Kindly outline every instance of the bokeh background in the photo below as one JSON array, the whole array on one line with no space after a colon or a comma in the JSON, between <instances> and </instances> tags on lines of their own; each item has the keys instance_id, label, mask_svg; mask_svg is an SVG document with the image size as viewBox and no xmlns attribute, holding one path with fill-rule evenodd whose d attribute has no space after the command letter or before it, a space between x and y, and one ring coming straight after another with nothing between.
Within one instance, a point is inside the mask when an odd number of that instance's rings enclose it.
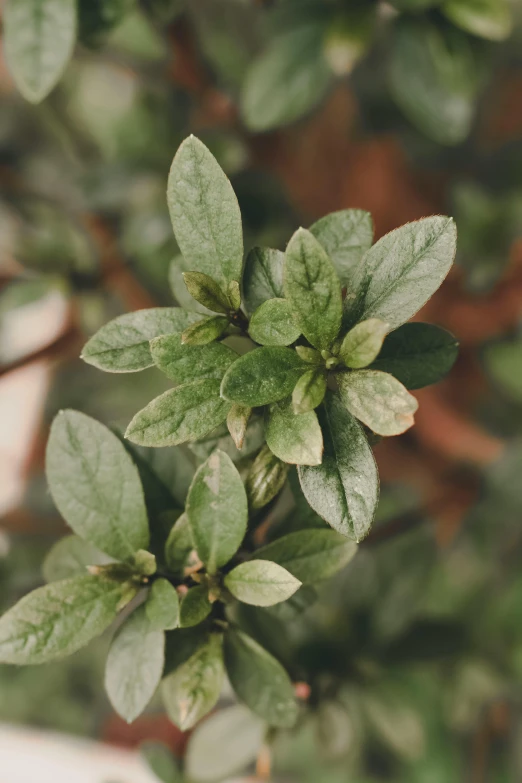
<instances>
[{"instance_id":1,"label":"bokeh background","mask_svg":"<svg viewBox=\"0 0 522 783\"><path fill-rule=\"evenodd\" d=\"M416 426L402 437L389 439L375 448L383 484L377 524L357 556L286 635L283 650L272 627L265 632L280 658L299 661L331 687L332 701L321 704L299 730L276 740L272 780L302 783L517 783L522 775L522 2L463 0L441 4L434 0L397 0L393 4L351 0L80 0L80 43L58 86L41 105L29 105L18 93L0 53L0 611L41 583L42 557L64 530L46 488L43 466L49 422L60 407L75 407L112 426L125 426L133 413L166 387L154 369L129 378L100 373L77 358L87 337L119 312L183 301L178 254L165 202L166 175L175 150L192 131L208 145L232 180L243 214L246 248L258 243L283 249L293 230L337 209L357 206L373 213L377 237L407 221L438 213L454 215L460 235L456 268L418 317L448 328L461 341L460 357L450 376L436 387L420 391ZM114 715L102 690L105 638L66 662L37 668L0 667L0 722L100 739L127 748L157 738L181 755L185 741L156 704L130 727ZM169 474L182 500L191 469L156 454L159 470Z\"/></svg>"}]
</instances>

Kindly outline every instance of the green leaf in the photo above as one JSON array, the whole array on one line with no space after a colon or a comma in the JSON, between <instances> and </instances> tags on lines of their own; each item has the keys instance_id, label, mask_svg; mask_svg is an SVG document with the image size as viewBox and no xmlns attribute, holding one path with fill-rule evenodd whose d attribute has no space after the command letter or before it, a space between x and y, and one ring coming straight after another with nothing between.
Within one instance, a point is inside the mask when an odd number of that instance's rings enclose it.
<instances>
[{"instance_id":1,"label":"green leaf","mask_svg":"<svg viewBox=\"0 0 522 783\"><path fill-rule=\"evenodd\" d=\"M192 346L200 346L205 345L219 338L226 330L229 326L229 320L221 316L209 316L193 324L183 331L181 338L182 343Z\"/></svg>"},{"instance_id":2,"label":"green leaf","mask_svg":"<svg viewBox=\"0 0 522 783\"><path fill-rule=\"evenodd\" d=\"M53 422L46 450L46 472L50 490L57 508L74 532L117 560L131 561L138 550L147 548L149 544L149 532L143 492L137 468L121 442L109 429L93 419L76 411L68 410L58 413Z\"/></svg>"},{"instance_id":3,"label":"green leaf","mask_svg":"<svg viewBox=\"0 0 522 783\"><path fill-rule=\"evenodd\" d=\"M248 423L252 412L252 408L239 404L233 404L227 416L227 427L237 449L241 450L243 447L247 430Z\"/></svg>"},{"instance_id":4,"label":"green leaf","mask_svg":"<svg viewBox=\"0 0 522 783\"><path fill-rule=\"evenodd\" d=\"M224 584L233 596L244 603L256 606L271 606L286 600L292 596L302 584L284 568L274 562L270 562L266 560L250 560L237 566L225 577Z\"/></svg>"},{"instance_id":5,"label":"green leaf","mask_svg":"<svg viewBox=\"0 0 522 783\"><path fill-rule=\"evenodd\" d=\"M78 0L78 35L80 42L89 47L95 48L101 45L112 30L120 24L128 13L134 9L135 4L134 0Z\"/></svg>"},{"instance_id":6,"label":"green leaf","mask_svg":"<svg viewBox=\"0 0 522 783\"><path fill-rule=\"evenodd\" d=\"M42 570L45 581L48 583L57 581L81 574L85 574L88 566L109 564L112 559L91 544L74 535L69 535L56 542L48 553L43 563Z\"/></svg>"},{"instance_id":7,"label":"green leaf","mask_svg":"<svg viewBox=\"0 0 522 783\"><path fill-rule=\"evenodd\" d=\"M500 341L495 341L484 347L483 358L486 370L500 390L516 403L522 399L522 341L518 338Z\"/></svg>"},{"instance_id":8,"label":"green leaf","mask_svg":"<svg viewBox=\"0 0 522 783\"><path fill-rule=\"evenodd\" d=\"M484 69L479 59L476 42L451 25L438 26L426 14L417 18L407 15L394 24L390 73L391 89L394 99L409 120L431 139L440 144L453 145L461 143L469 134L474 118L476 98L482 82Z\"/></svg>"},{"instance_id":9,"label":"green leaf","mask_svg":"<svg viewBox=\"0 0 522 783\"><path fill-rule=\"evenodd\" d=\"M125 314L114 319L102 327L84 346L81 358L86 362L104 371L120 373L139 371L155 365L149 345L151 340L159 336L181 332L201 317L197 314L179 308L152 308Z\"/></svg>"},{"instance_id":10,"label":"green leaf","mask_svg":"<svg viewBox=\"0 0 522 783\"><path fill-rule=\"evenodd\" d=\"M76 38L77 17L75 0L7 0L3 14L5 57L18 88L24 97L32 103L38 103L46 97L59 80L72 54Z\"/></svg>"},{"instance_id":11,"label":"green leaf","mask_svg":"<svg viewBox=\"0 0 522 783\"><path fill-rule=\"evenodd\" d=\"M227 314L231 309L231 305L225 293L219 284L210 276L201 272L193 271L188 271L183 273L183 278L188 291L195 300L213 312Z\"/></svg>"},{"instance_id":12,"label":"green leaf","mask_svg":"<svg viewBox=\"0 0 522 783\"><path fill-rule=\"evenodd\" d=\"M211 311L194 300L187 290L183 277L183 273L191 271L191 265L184 259L182 255L177 255L172 260L169 267L168 278L171 291L176 301L186 310L206 315L211 314Z\"/></svg>"},{"instance_id":13,"label":"green leaf","mask_svg":"<svg viewBox=\"0 0 522 783\"><path fill-rule=\"evenodd\" d=\"M165 578L159 578L153 582L147 597L145 608L146 615L152 629L161 631L168 630L172 630L179 626L180 609L178 596L176 591L172 584Z\"/></svg>"},{"instance_id":14,"label":"green leaf","mask_svg":"<svg viewBox=\"0 0 522 783\"><path fill-rule=\"evenodd\" d=\"M320 352L313 348L297 345L295 349L298 355L305 363L310 364L316 366L324 366L324 361L322 356Z\"/></svg>"},{"instance_id":15,"label":"green leaf","mask_svg":"<svg viewBox=\"0 0 522 783\"><path fill-rule=\"evenodd\" d=\"M152 772L161 783L183 783L183 777L176 760L173 754L165 743L148 740L140 745L140 752L145 761Z\"/></svg>"},{"instance_id":16,"label":"green leaf","mask_svg":"<svg viewBox=\"0 0 522 783\"><path fill-rule=\"evenodd\" d=\"M441 9L448 19L464 31L488 40L501 41L509 37L513 26L510 5L507 0L448 0L442 5Z\"/></svg>"},{"instance_id":17,"label":"green leaf","mask_svg":"<svg viewBox=\"0 0 522 783\"><path fill-rule=\"evenodd\" d=\"M0 618L0 662L20 665L46 663L72 654L105 631L124 604L131 600L137 589L131 590L128 585L89 575L74 577L47 585L28 594Z\"/></svg>"},{"instance_id":18,"label":"green leaf","mask_svg":"<svg viewBox=\"0 0 522 783\"><path fill-rule=\"evenodd\" d=\"M414 414L418 407L418 402L405 388L400 382L387 373L371 370L360 370L360 371L337 375L339 391L342 402L351 413L377 434L383 436L391 436L403 433L414 424Z\"/></svg>"},{"instance_id":19,"label":"green leaf","mask_svg":"<svg viewBox=\"0 0 522 783\"><path fill-rule=\"evenodd\" d=\"M283 285L284 253L278 250L267 248L254 247L247 255L243 277L243 291L245 303L248 312L252 313L265 302L271 299L283 297Z\"/></svg>"},{"instance_id":20,"label":"green leaf","mask_svg":"<svg viewBox=\"0 0 522 783\"><path fill-rule=\"evenodd\" d=\"M224 675L222 644L222 636L217 634L211 634L206 643L199 648L187 661L179 666L174 672L164 679L162 686L162 697L168 716L181 730L185 731L191 728L214 707L219 697L223 683Z\"/></svg>"},{"instance_id":21,"label":"green leaf","mask_svg":"<svg viewBox=\"0 0 522 783\"><path fill-rule=\"evenodd\" d=\"M170 446L202 438L211 432L224 421L230 408L230 404L219 396L220 382L216 379L205 379L179 386L160 395L134 416L127 429L125 437L137 444L145 446Z\"/></svg>"},{"instance_id":22,"label":"green leaf","mask_svg":"<svg viewBox=\"0 0 522 783\"><path fill-rule=\"evenodd\" d=\"M196 346L182 344L180 334L174 334L156 338L150 342L150 346L153 359L157 367L168 377L181 384L206 378L212 378L221 380L226 370L238 357L237 353L224 344L215 342L205 345Z\"/></svg>"},{"instance_id":23,"label":"green leaf","mask_svg":"<svg viewBox=\"0 0 522 783\"><path fill-rule=\"evenodd\" d=\"M411 318L428 300L441 284L452 266L456 249L456 229L453 219L443 216L433 216L409 223L391 232L380 239L364 257L356 287L360 305L357 320L378 318L387 323L392 330Z\"/></svg>"},{"instance_id":24,"label":"green leaf","mask_svg":"<svg viewBox=\"0 0 522 783\"><path fill-rule=\"evenodd\" d=\"M227 291L228 300L233 311L237 311L241 306L241 289L238 281L232 281L228 284Z\"/></svg>"},{"instance_id":25,"label":"green leaf","mask_svg":"<svg viewBox=\"0 0 522 783\"><path fill-rule=\"evenodd\" d=\"M371 363L378 356L387 333L389 329L388 324L376 318L372 318L361 322L351 329L344 338L340 348L339 355L346 366L353 369L357 369L365 367Z\"/></svg>"},{"instance_id":26,"label":"green leaf","mask_svg":"<svg viewBox=\"0 0 522 783\"><path fill-rule=\"evenodd\" d=\"M202 142L194 136L190 136L180 146L174 158L168 179L167 198L171 218L177 242L186 261L195 269L206 274L225 285L234 280L238 282L241 278L243 255L243 242L240 209L230 182L214 157Z\"/></svg>"},{"instance_id":27,"label":"green leaf","mask_svg":"<svg viewBox=\"0 0 522 783\"><path fill-rule=\"evenodd\" d=\"M274 298L263 303L252 315L249 326L249 332L251 339L262 345L275 346L287 346L294 342L300 336L300 330L295 324L288 301L280 298Z\"/></svg>"},{"instance_id":28,"label":"green leaf","mask_svg":"<svg viewBox=\"0 0 522 783\"><path fill-rule=\"evenodd\" d=\"M293 409L296 414L302 414L313 410L321 404L327 389L327 380L324 368L309 370L302 375L294 388L292 395L292 399Z\"/></svg>"},{"instance_id":29,"label":"green leaf","mask_svg":"<svg viewBox=\"0 0 522 783\"><path fill-rule=\"evenodd\" d=\"M227 370L221 385L221 396L228 400L252 407L260 406L274 402L290 395L297 381L306 368L296 352L287 347L266 347L256 349L242 356Z\"/></svg>"},{"instance_id":30,"label":"green leaf","mask_svg":"<svg viewBox=\"0 0 522 783\"><path fill-rule=\"evenodd\" d=\"M333 265L319 241L307 230L300 228L289 241L285 256L284 287L285 295L291 306L295 321L308 341L319 350L328 349L337 337L341 325L342 309L341 287L339 279Z\"/></svg>"},{"instance_id":31,"label":"green leaf","mask_svg":"<svg viewBox=\"0 0 522 783\"><path fill-rule=\"evenodd\" d=\"M387 336L377 360L372 363L370 369L383 371L391 374L408 389L417 389L438 382L449 372L458 355L458 343L452 334L434 325L414 322L405 324Z\"/></svg>"},{"instance_id":32,"label":"green leaf","mask_svg":"<svg viewBox=\"0 0 522 783\"><path fill-rule=\"evenodd\" d=\"M191 587L185 595L181 603L180 610L180 627L185 628L189 628L199 625L210 614L212 606L208 596L208 587L204 585L199 585Z\"/></svg>"},{"instance_id":33,"label":"green leaf","mask_svg":"<svg viewBox=\"0 0 522 783\"><path fill-rule=\"evenodd\" d=\"M330 578L352 560L357 551L357 545L336 531L328 529L306 529L286 535L278 539L256 551L256 558L272 561L282 566L303 583L313 583Z\"/></svg>"},{"instance_id":34,"label":"green leaf","mask_svg":"<svg viewBox=\"0 0 522 783\"><path fill-rule=\"evenodd\" d=\"M331 73L322 51L322 29L316 24L310 24L276 37L266 51L254 61L244 79L241 100L241 107L243 118L248 128L253 132L266 131L293 122L312 109L325 95L331 80Z\"/></svg>"},{"instance_id":35,"label":"green leaf","mask_svg":"<svg viewBox=\"0 0 522 783\"><path fill-rule=\"evenodd\" d=\"M373 454L362 429L358 423L345 409L337 395L328 392L320 416L325 445L322 464L316 467L299 467L299 477L302 490L310 506L337 531L344 536L360 541L368 532L371 526L378 500L379 484L377 469Z\"/></svg>"},{"instance_id":36,"label":"green leaf","mask_svg":"<svg viewBox=\"0 0 522 783\"><path fill-rule=\"evenodd\" d=\"M265 720L270 725L282 728L291 728L297 720L298 707L291 681L281 664L252 638L241 631L229 628L224 636L224 656L227 675L236 694L251 710Z\"/></svg>"},{"instance_id":37,"label":"green leaf","mask_svg":"<svg viewBox=\"0 0 522 783\"><path fill-rule=\"evenodd\" d=\"M165 561L170 571L175 575L182 575L187 564L191 553L194 549L194 544L187 514L183 513L176 521L170 532L165 545Z\"/></svg>"},{"instance_id":38,"label":"green leaf","mask_svg":"<svg viewBox=\"0 0 522 783\"><path fill-rule=\"evenodd\" d=\"M313 224L309 230L322 245L332 262L343 285L349 284L353 270L360 262L364 254L372 246L374 230L372 217L369 212L358 209L347 209L328 214Z\"/></svg>"},{"instance_id":39,"label":"green leaf","mask_svg":"<svg viewBox=\"0 0 522 783\"><path fill-rule=\"evenodd\" d=\"M250 468L246 478L245 485L250 508L255 510L267 505L278 493L284 485L290 467L273 454L266 444L256 457Z\"/></svg>"},{"instance_id":40,"label":"green leaf","mask_svg":"<svg viewBox=\"0 0 522 783\"><path fill-rule=\"evenodd\" d=\"M248 709L241 705L235 705L220 710L198 726L189 738L186 755L186 766L188 777L202 783L222 780L243 771L245 767L255 761L262 746L266 727L264 723Z\"/></svg>"},{"instance_id":41,"label":"green leaf","mask_svg":"<svg viewBox=\"0 0 522 783\"><path fill-rule=\"evenodd\" d=\"M302 414L295 414L291 398L270 406L265 429L266 441L271 451L278 457L285 462L298 465L319 465L322 459L323 449L323 438L316 414L313 410Z\"/></svg>"},{"instance_id":42,"label":"green leaf","mask_svg":"<svg viewBox=\"0 0 522 783\"><path fill-rule=\"evenodd\" d=\"M163 672L165 639L163 631L153 627L148 619L145 606L139 606L121 626L112 640L108 654L105 672L105 688L112 705L118 714L130 724L142 713L158 687Z\"/></svg>"},{"instance_id":43,"label":"green leaf","mask_svg":"<svg viewBox=\"0 0 522 783\"><path fill-rule=\"evenodd\" d=\"M231 459L224 452L216 450L197 471L190 487L187 499L186 509L194 541L199 557L206 566L209 573L214 573L220 567L228 562L240 546L246 531L248 513L246 492L239 474Z\"/></svg>"}]
</instances>

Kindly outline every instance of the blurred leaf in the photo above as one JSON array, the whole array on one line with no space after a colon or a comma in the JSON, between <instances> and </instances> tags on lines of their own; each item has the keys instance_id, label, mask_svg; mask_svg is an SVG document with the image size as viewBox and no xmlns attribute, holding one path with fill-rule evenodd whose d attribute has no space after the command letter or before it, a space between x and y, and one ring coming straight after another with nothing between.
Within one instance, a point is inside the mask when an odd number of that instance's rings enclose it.
<instances>
[{"instance_id":1,"label":"blurred leaf","mask_svg":"<svg viewBox=\"0 0 522 783\"><path fill-rule=\"evenodd\" d=\"M310 529L288 534L278 539L256 551L256 558L266 559L279 564L304 583L314 583L331 577L348 563L355 555L357 551L356 544L333 530L323 529Z\"/></svg>"},{"instance_id":2,"label":"blurred leaf","mask_svg":"<svg viewBox=\"0 0 522 783\"><path fill-rule=\"evenodd\" d=\"M510 4L507 0L447 0L442 6L443 13L456 25L465 31L483 38L494 41L502 41L512 33L512 22Z\"/></svg>"},{"instance_id":3,"label":"blurred leaf","mask_svg":"<svg viewBox=\"0 0 522 783\"><path fill-rule=\"evenodd\" d=\"M149 741L140 744L140 751L148 766L161 783L182 783L182 774L172 753L166 745L160 742Z\"/></svg>"},{"instance_id":4,"label":"blurred leaf","mask_svg":"<svg viewBox=\"0 0 522 783\"><path fill-rule=\"evenodd\" d=\"M94 47L102 43L106 35L120 23L128 12L135 6L135 0L79 0L78 7L78 33L80 41L86 45Z\"/></svg>"},{"instance_id":5,"label":"blurred leaf","mask_svg":"<svg viewBox=\"0 0 522 783\"><path fill-rule=\"evenodd\" d=\"M511 399L518 401L522 399L522 341L518 339L493 343L487 346L484 350L483 356L486 369L494 380Z\"/></svg>"},{"instance_id":6,"label":"blurred leaf","mask_svg":"<svg viewBox=\"0 0 522 783\"><path fill-rule=\"evenodd\" d=\"M111 558L106 555L88 542L75 535L69 535L56 542L48 553L42 566L42 570L45 581L48 583L57 581L81 574L85 574L87 567L93 565L104 565L111 562Z\"/></svg>"},{"instance_id":7,"label":"blurred leaf","mask_svg":"<svg viewBox=\"0 0 522 783\"><path fill-rule=\"evenodd\" d=\"M349 284L352 270L361 260L365 252L371 247L373 240L373 221L370 213L363 210L353 209L348 209L331 213L314 223L309 230L323 246L334 265L343 285Z\"/></svg>"}]
</instances>

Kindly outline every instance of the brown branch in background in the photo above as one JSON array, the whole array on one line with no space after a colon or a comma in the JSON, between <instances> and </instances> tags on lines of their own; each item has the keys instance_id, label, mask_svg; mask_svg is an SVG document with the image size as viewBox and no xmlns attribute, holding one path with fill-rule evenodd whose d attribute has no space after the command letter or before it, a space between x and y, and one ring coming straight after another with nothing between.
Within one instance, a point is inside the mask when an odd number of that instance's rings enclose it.
<instances>
[{"instance_id":1,"label":"brown branch in background","mask_svg":"<svg viewBox=\"0 0 522 783\"><path fill-rule=\"evenodd\" d=\"M54 361L63 359L65 355L71 355L77 352L83 341L83 336L80 329L75 323L71 322L64 332L61 333L54 341L32 353L25 355L6 365L0 366L0 377L39 361L45 360L50 361Z\"/></svg>"}]
</instances>

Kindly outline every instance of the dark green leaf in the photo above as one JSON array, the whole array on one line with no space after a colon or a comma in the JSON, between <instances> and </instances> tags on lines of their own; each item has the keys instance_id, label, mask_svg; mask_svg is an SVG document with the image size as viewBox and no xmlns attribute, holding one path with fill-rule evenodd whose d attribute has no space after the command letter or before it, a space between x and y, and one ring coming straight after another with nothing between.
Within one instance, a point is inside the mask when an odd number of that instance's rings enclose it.
<instances>
[{"instance_id":1,"label":"dark green leaf","mask_svg":"<svg viewBox=\"0 0 522 783\"><path fill-rule=\"evenodd\" d=\"M165 560L168 567L171 572L176 575L182 575L187 564L191 553L194 549L192 534L187 514L183 513L176 521L170 532L165 545Z\"/></svg>"},{"instance_id":2,"label":"dark green leaf","mask_svg":"<svg viewBox=\"0 0 522 783\"><path fill-rule=\"evenodd\" d=\"M230 408L230 403L219 397L220 381L213 379L205 379L180 386L166 392L155 399L135 416L128 426L125 437L135 443L145 446L170 446L200 439L211 432L224 421Z\"/></svg>"},{"instance_id":3,"label":"dark green leaf","mask_svg":"<svg viewBox=\"0 0 522 783\"><path fill-rule=\"evenodd\" d=\"M243 447L249 420L252 412L252 408L239 404L233 404L227 416L227 427L237 449L241 450Z\"/></svg>"},{"instance_id":4,"label":"dark green leaf","mask_svg":"<svg viewBox=\"0 0 522 783\"><path fill-rule=\"evenodd\" d=\"M322 368L318 369L309 370L302 375L294 388L292 395L292 402L295 414L302 414L313 410L319 406L323 399L326 392L327 382L325 370Z\"/></svg>"},{"instance_id":5,"label":"dark green leaf","mask_svg":"<svg viewBox=\"0 0 522 783\"><path fill-rule=\"evenodd\" d=\"M181 384L206 378L221 379L228 367L239 357L234 351L221 343L214 342L207 345L186 345L181 342L181 336L176 334L155 338L150 345L152 356L157 367L168 377Z\"/></svg>"},{"instance_id":6,"label":"dark green leaf","mask_svg":"<svg viewBox=\"0 0 522 783\"><path fill-rule=\"evenodd\" d=\"M252 464L246 478L245 483L249 504L252 509L259 509L269 503L283 487L288 473L288 466L272 453L266 444L261 450Z\"/></svg>"},{"instance_id":7,"label":"dark green leaf","mask_svg":"<svg viewBox=\"0 0 522 783\"><path fill-rule=\"evenodd\" d=\"M294 342L300 336L300 331L294 321L289 303L285 299L275 298L263 303L252 315L249 326L249 332L251 339L262 345L281 346L287 346Z\"/></svg>"},{"instance_id":8,"label":"dark green leaf","mask_svg":"<svg viewBox=\"0 0 522 783\"><path fill-rule=\"evenodd\" d=\"M220 567L228 562L240 546L246 531L248 513L246 492L239 474L231 460L224 452L216 450L198 470L195 475L188 494L186 509L195 545L199 556L209 572L213 573Z\"/></svg>"},{"instance_id":9,"label":"dark green leaf","mask_svg":"<svg viewBox=\"0 0 522 783\"><path fill-rule=\"evenodd\" d=\"M306 368L296 352L288 348L282 347L262 347L248 353L241 357L227 370L221 385L221 394L225 399L252 407L265 405L274 402L290 395L297 381Z\"/></svg>"},{"instance_id":10,"label":"dark green leaf","mask_svg":"<svg viewBox=\"0 0 522 783\"><path fill-rule=\"evenodd\" d=\"M508 0L446 0L441 10L453 23L468 33L493 41L501 41L509 37L513 26L510 5Z\"/></svg>"},{"instance_id":11,"label":"dark green leaf","mask_svg":"<svg viewBox=\"0 0 522 783\"><path fill-rule=\"evenodd\" d=\"M169 176L167 198L172 222L177 241L184 258L194 269L207 274L222 284L240 280L243 260L243 243L240 211L236 196L228 179L214 157L202 142L191 135L180 146L173 161Z\"/></svg>"},{"instance_id":12,"label":"dark green leaf","mask_svg":"<svg viewBox=\"0 0 522 783\"><path fill-rule=\"evenodd\" d=\"M130 723L140 715L154 694L158 686L163 672L165 639L163 632L152 627L147 616L145 607L139 606L121 626L112 640L107 659L105 674L105 687L111 703L120 716Z\"/></svg>"},{"instance_id":13,"label":"dark green leaf","mask_svg":"<svg viewBox=\"0 0 522 783\"><path fill-rule=\"evenodd\" d=\"M300 228L293 236L288 245L285 256L284 287L285 295L291 306L295 321L308 341L319 350L328 349L336 338L340 330L342 311L341 286L336 271L325 250L316 238L307 230Z\"/></svg>"},{"instance_id":14,"label":"dark green leaf","mask_svg":"<svg viewBox=\"0 0 522 783\"><path fill-rule=\"evenodd\" d=\"M276 563L265 560L250 560L235 567L225 578L224 583L227 589L239 600L244 603L257 606L271 606L286 600L292 596L302 583L284 568Z\"/></svg>"},{"instance_id":15,"label":"dark green leaf","mask_svg":"<svg viewBox=\"0 0 522 783\"><path fill-rule=\"evenodd\" d=\"M266 727L262 721L243 705L235 705L221 710L208 718L194 731L189 740L186 757L187 774L193 779L202 783L225 779L234 774L238 773L255 760L262 746Z\"/></svg>"},{"instance_id":16,"label":"dark green leaf","mask_svg":"<svg viewBox=\"0 0 522 783\"><path fill-rule=\"evenodd\" d=\"M187 289L193 298L205 307L214 312L226 314L230 311L231 307L230 303L225 293L219 284L208 275L201 272L193 271L188 271L183 273L183 278Z\"/></svg>"},{"instance_id":17,"label":"dark green leaf","mask_svg":"<svg viewBox=\"0 0 522 783\"><path fill-rule=\"evenodd\" d=\"M243 279L243 290L245 302L248 312L253 313L262 304L270 299L283 297L283 283L284 253L276 249L254 247L247 255Z\"/></svg>"},{"instance_id":18,"label":"dark green leaf","mask_svg":"<svg viewBox=\"0 0 522 783\"><path fill-rule=\"evenodd\" d=\"M368 370L361 370L354 372L341 374L337 376L340 397L347 410L377 434L383 436L391 436L401 434L414 424L414 414L418 407L418 402L405 388L402 384L391 375L380 371Z\"/></svg>"},{"instance_id":19,"label":"dark green leaf","mask_svg":"<svg viewBox=\"0 0 522 783\"><path fill-rule=\"evenodd\" d=\"M253 639L242 632L231 628L225 633L224 644L224 652L225 664L229 680L239 699L247 704L250 709L273 726L284 728L292 727L297 719L298 708L291 681L281 664Z\"/></svg>"},{"instance_id":20,"label":"dark green leaf","mask_svg":"<svg viewBox=\"0 0 522 783\"><path fill-rule=\"evenodd\" d=\"M372 318L359 323L349 331L343 340L339 353L339 356L347 367L355 369L365 367L371 363L379 354L385 337L389 329L387 324L376 318Z\"/></svg>"},{"instance_id":21,"label":"dark green leaf","mask_svg":"<svg viewBox=\"0 0 522 783\"><path fill-rule=\"evenodd\" d=\"M184 732L193 726L213 708L219 698L224 678L222 643L222 635L210 634L206 643L199 648L186 662L182 664L162 682L162 695L164 704L169 717Z\"/></svg>"},{"instance_id":22,"label":"dark green leaf","mask_svg":"<svg viewBox=\"0 0 522 783\"><path fill-rule=\"evenodd\" d=\"M7 0L3 14L5 57L19 90L28 101L38 104L53 89L60 78L72 54L76 38L77 14L75 0Z\"/></svg>"},{"instance_id":23,"label":"dark green leaf","mask_svg":"<svg viewBox=\"0 0 522 783\"><path fill-rule=\"evenodd\" d=\"M152 308L125 314L114 319L102 327L84 346L81 358L86 362L102 370L109 372L132 372L142 370L154 365L154 361L150 350L150 341L158 336L181 332L201 317L196 314L175 307L171 308Z\"/></svg>"},{"instance_id":24,"label":"dark green leaf","mask_svg":"<svg viewBox=\"0 0 522 783\"><path fill-rule=\"evenodd\" d=\"M249 129L253 131L264 131L293 122L310 110L324 97L331 80L331 73L322 51L321 29L316 24L300 27L274 39L268 49L253 63L244 80L241 103L243 117Z\"/></svg>"},{"instance_id":25,"label":"dark green leaf","mask_svg":"<svg viewBox=\"0 0 522 783\"><path fill-rule=\"evenodd\" d=\"M42 570L45 581L49 583L85 573L88 566L109 564L112 559L88 542L75 535L69 535L55 543L47 555L42 566Z\"/></svg>"},{"instance_id":26,"label":"dark green leaf","mask_svg":"<svg viewBox=\"0 0 522 783\"><path fill-rule=\"evenodd\" d=\"M121 442L113 433L100 423L77 411L67 410L58 414L52 425L46 453L46 472L50 490L58 509L71 528L79 535L115 559L130 561L139 549L147 549L149 542L148 522L142 487L137 469Z\"/></svg>"},{"instance_id":27,"label":"dark green leaf","mask_svg":"<svg viewBox=\"0 0 522 783\"><path fill-rule=\"evenodd\" d=\"M341 281L344 285L349 284L353 268L358 265L365 252L371 247L373 240L373 222L370 213L360 209L347 209L331 213L320 219L310 227L310 231L322 245L335 267Z\"/></svg>"},{"instance_id":28,"label":"dark green leaf","mask_svg":"<svg viewBox=\"0 0 522 783\"><path fill-rule=\"evenodd\" d=\"M266 441L271 451L278 457L285 462L298 465L319 465L322 459L323 447L323 438L316 414L313 410L302 414L295 414L292 400L289 398L271 406L269 411L265 429Z\"/></svg>"},{"instance_id":29,"label":"dark green leaf","mask_svg":"<svg viewBox=\"0 0 522 783\"><path fill-rule=\"evenodd\" d=\"M330 578L347 564L353 558L357 551L357 545L336 531L327 529L308 529L286 535L263 547L256 552L256 558L264 559L275 562L282 566L303 583L311 583Z\"/></svg>"},{"instance_id":30,"label":"dark green leaf","mask_svg":"<svg viewBox=\"0 0 522 783\"><path fill-rule=\"evenodd\" d=\"M74 577L47 585L28 594L0 618L0 662L20 665L45 663L72 654L102 633L111 624L118 612L137 593L137 588L131 589L128 585L89 575Z\"/></svg>"},{"instance_id":31,"label":"dark green leaf","mask_svg":"<svg viewBox=\"0 0 522 783\"><path fill-rule=\"evenodd\" d=\"M228 319L221 316L210 316L193 324L183 331L181 338L182 343L191 346L200 346L205 345L219 338L225 332L229 325Z\"/></svg>"},{"instance_id":32,"label":"dark green leaf","mask_svg":"<svg viewBox=\"0 0 522 783\"><path fill-rule=\"evenodd\" d=\"M179 625L180 609L178 596L176 591L172 584L165 578L159 578L154 581L150 589L145 607L146 615L152 629L157 630L172 630Z\"/></svg>"},{"instance_id":33,"label":"dark green leaf","mask_svg":"<svg viewBox=\"0 0 522 783\"><path fill-rule=\"evenodd\" d=\"M350 415L336 395L328 392L321 414L321 423L325 445L322 464L316 467L299 467L299 477L302 490L310 506L336 530L343 535L358 541L365 537L371 526L378 500L379 484L377 469L372 451L358 422Z\"/></svg>"},{"instance_id":34,"label":"dark green leaf","mask_svg":"<svg viewBox=\"0 0 522 783\"><path fill-rule=\"evenodd\" d=\"M200 585L190 588L182 600L180 608L180 626L183 628L189 628L200 624L210 613L212 607L208 595L208 588L204 585Z\"/></svg>"},{"instance_id":35,"label":"dark green leaf","mask_svg":"<svg viewBox=\"0 0 522 783\"><path fill-rule=\"evenodd\" d=\"M428 300L441 284L452 266L456 249L456 229L453 219L443 216L433 216L409 223L387 234L378 241L365 256L360 268L360 273L355 285L360 307L357 320L378 318L387 323L392 330L411 318Z\"/></svg>"},{"instance_id":36,"label":"dark green leaf","mask_svg":"<svg viewBox=\"0 0 522 783\"><path fill-rule=\"evenodd\" d=\"M378 357L372 364L370 369L383 371L391 374L408 389L417 389L438 382L449 372L458 355L458 342L450 333L432 324L418 323L407 323L387 336Z\"/></svg>"}]
</instances>

